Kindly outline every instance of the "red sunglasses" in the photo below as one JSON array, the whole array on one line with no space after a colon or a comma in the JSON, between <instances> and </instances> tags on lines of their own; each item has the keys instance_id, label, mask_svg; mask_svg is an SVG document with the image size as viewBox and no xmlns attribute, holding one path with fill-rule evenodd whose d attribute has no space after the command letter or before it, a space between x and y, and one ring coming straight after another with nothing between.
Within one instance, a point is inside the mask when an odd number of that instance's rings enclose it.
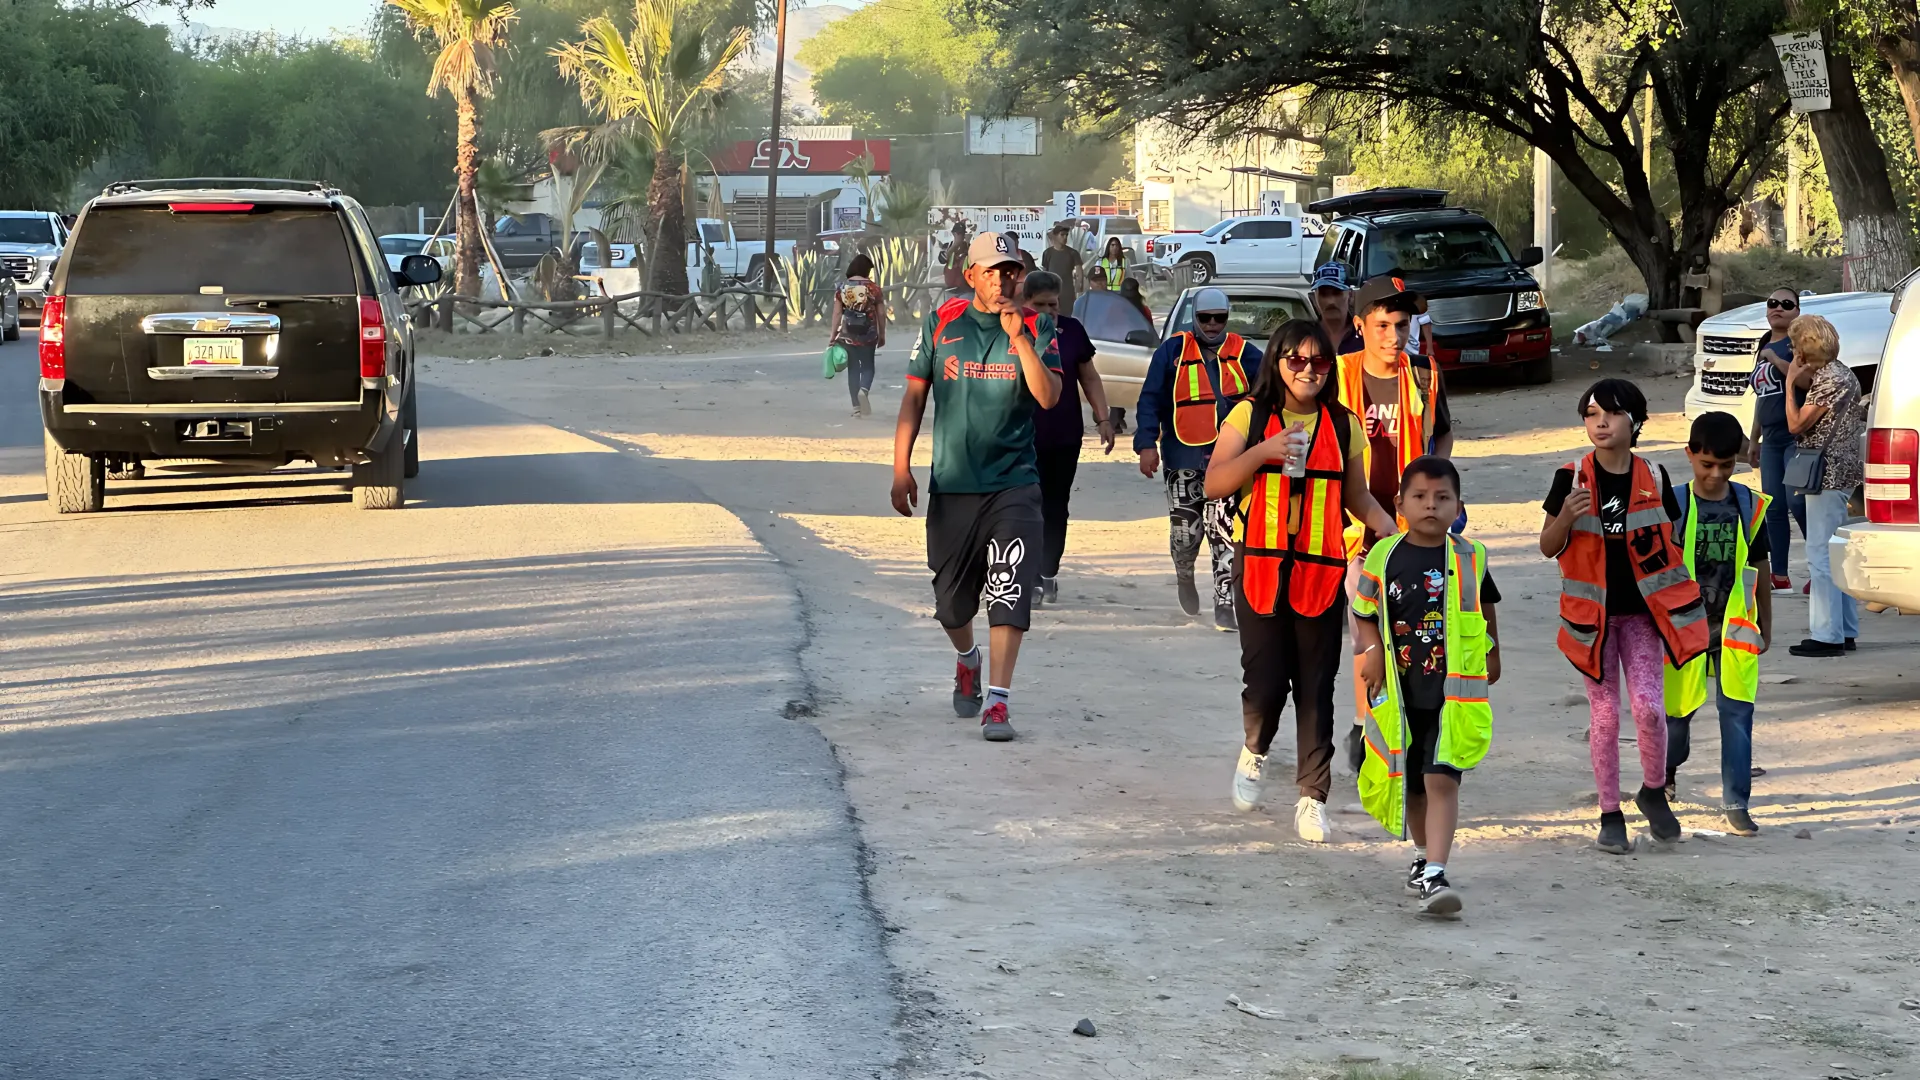
<instances>
[{"instance_id":1,"label":"red sunglasses","mask_svg":"<svg viewBox=\"0 0 1920 1080\"><path fill-rule=\"evenodd\" d=\"M1314 372L1323 373L1331 370L1334 363L1332 359L1314 355L1310 356L1296 353L1283 355L1279 358L1284 362L1289 370L1296 372L1304 372L1311 368Z\"/></svg>"}]
</instances>

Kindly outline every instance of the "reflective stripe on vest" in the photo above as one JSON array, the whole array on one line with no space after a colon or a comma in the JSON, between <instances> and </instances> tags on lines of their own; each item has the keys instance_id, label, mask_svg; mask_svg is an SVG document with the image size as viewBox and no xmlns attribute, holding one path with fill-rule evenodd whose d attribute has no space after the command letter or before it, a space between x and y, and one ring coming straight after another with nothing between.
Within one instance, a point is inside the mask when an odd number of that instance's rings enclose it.
<instances>
[{"instance_id":1,"label":"reflective stripe on vest","mask_svg":"<svg viewBox=\"0 0 1920 1080\"><path fill-rule=\"evenodd\" d=\"M1434 761L1465 771L1483 760L1491 741L1492 713L1487 696L1487 662L1490 646L1479 595L1487 564L1484 545L1450 533L1445 611L1444 640L1446 671ZM1376 619L1387 654L1386 701L1363 709L1362 723L1366 752L1357 780L1362 805L1390 832L1405 838L1405 759L1411 736L1402 703L1404 698L1388 606L1380 600L1390 554L1407 538L1402 534L1382 539L1366 557L1357 593L1355 614Z\"/></svg>"},{"instance_id":2,"label":"reflective stripe on vest","mask_svg":"<svg viewBox=\"0 0 1920 1080\"><path fill-rule=\"evenodd\" d=\"M1738 587L1729 595L1722 625L1721 644L1717 660L1721 693L1731 700L1752 702L1757 699L1759 656L1766 643L1755 620L1760 571L1748 564L1749 549L1764 524L1771 497L1752 491L1753 503L1736 533L1734 564ZM1665 668L1665 707L1671 717L1691 716L1708 701L1708 656L1704 654L1677 668L1670 661ZM1696 574L1698 503L1690 482L1687 486L1687 517L1680 541L1688 574ZM1741 495L1735 491L1736 506Z\"/></svg>"},{"instance_id":3,"label":"reflective stripe on vest","mask_svg":"<svg viewBox=\"0 0 1920 1080\"><path fill-rule=\"evenodd\" d=\"M1704 605L1684 553L1675 542L1665 509L1664 492L1657 489L1652 470L1643 457L1632 455L1625 535L1619 542L1628 544L1636 583L1672 664L1683 666L1706 651L1709 639ZM1597 514L1589 513L1577 519L1559 559L1562 575L1558 647L1588 679L1601 680L1606 628L1606 541ZM1565 467L1574 473L1577 485L1598 494L1596 455L1592 453Z\"/></svg>"},{"instance_id":4,"label":"reflective stripe on vest","mask_svg":"<svg viewBox=\"0 0 1920 1080\"><path fill-rule=\"evenodd\" d=\"M1173 376L1173 427L1176 438L1187 446L1210 446L1217 440L1220 402L1233 403L1247 394L1250 384L1240 362L1246 344L1240 335L1228 333L1216 354L1221 385L1218 394L1207 372L1201 349L1194 333L1180 332L1184 342Z\"/></svg>"},{"instance_id":5,"label":"reflective stripe on vest","mask_svg":"<svg viewBox=\"0 0 1920 1080\"><path fill-rule=\"evenodd\" d=\"M1346 454L1328 408L1322 406L1312 433L1304 478L1287 477L1280 462L1268 462L1256 473L1250 493L1240 503L1243 544L1240 560L1240 586L1251 610L1264 617L1275 613L1282 570L1289 565L1288 606L1300 616L1315 617L1327 610L1344 586L1346 560L1341 532ZM1293 483L1304 483L1298 533L1288 536ZM1279 434L1285 427L1281 414L1269 415L1260 435L1249 435L1249 445Z\"/></svg>"},{"instance_id":6,"label":"reflective stripe on vest","mask_svg":"<svg viewBox=\"0 0 1920 1080\"><path fill-rule=\"evenodd\" d=\"M1431 438L1434 413L1430 407L1431 389L1423 395L1418 386L1418 376L1406 354L1401 353L1396 381L1399 397L1397 405L1402 436L1398 441L1396 474L1403 474L1407 465L1425 453ZM1364 424L1366 413L1364 353L1350 353L1338 357L1337 370L1341 402ZM1356 517L1350 515L1345 537L1349 557L1358 556L1367 527ZM1372 442L1369 438L1363 450L1364 472L1371 477ZM1420 438L1408 439L1403 435L1408 429L1407 417L1416 418ZM1396 520L1403 531L1406 527L1406 522L1396 515Z\"/></svg>"}]
</instances>

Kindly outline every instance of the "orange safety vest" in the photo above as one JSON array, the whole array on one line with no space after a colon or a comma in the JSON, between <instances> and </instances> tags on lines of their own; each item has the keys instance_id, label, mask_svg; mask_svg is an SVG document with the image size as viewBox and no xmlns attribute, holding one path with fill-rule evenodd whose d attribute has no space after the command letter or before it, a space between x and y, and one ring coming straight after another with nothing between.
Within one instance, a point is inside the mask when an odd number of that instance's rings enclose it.
<instances>
[{"instance_id":1,"label":"orange safety vest","mask_svg":"<svg viewBox=\"0 0 1920 1080\"><path fill-rule=\"evenodd\" d=\"M1180 442L1189 446L1211 446L1217 439L1219 418L1216 391L1207 373L1197 338L1192 332L1181 332L1184 344L1173 378L1173 431ZM1229 403L1248 394L1250 383L1240 363L1245 343L1240 335L1228 332L1217 353L1221 384L1220 393Z\"/></svg>"},{"instance_id":2,"label":"orange safety vest","mask_svg":"<svg viewBox=\"0 0 1920 1080\"><path fill-rule=\"evenodd\" d=\"M1239 555L1241 587L1251 609L1263 616L1274 614L1283 567L1292 563L1287 604L1297 614L1311 618L1325 612L1344 588L1346 561L1342 529L1345 440L1329 409L1323 404L1312 434L1304 478L1287 477L1280 462L1264 462L1239 510L1243 528L1243 548ZM1250 446L1284 431L1283 417L1277 412L1267 417L1263 434L1248 440ZM1290 539L1288 533L1291 501L1294 494L1302 494L1300 529Z\"/></svg>"},{"instance_id":3,"label":"orange safety vest","mask_svg":"<svg viewBox=\"0 0 1920 1080\"><path fill-rule=\"evenodd\" d=\"M1424 454L1431 440L1434 410L1430 408L1433 383L1424 397L1418 386L1418 378L1406 354L1399 356L1399 371L1396 380L1399 392L1398 413L1401 436L1398 441L1398 457L1396 473L1403 475L1407 465ZM1367 406L1364 375L1364 353L1351 353L1338 357L1339 400L1357 417L1364 419ZM1350 517L1346 532L1347 551L1350 558L1360 555L1367 526L1356 517ZM1370 439L1363 451L1363 468L1370 478L1372 445ZM1419 427L1419 439L1407 438L1411 426ZM1395 515L1402 530L1406 529L1406 521Z\"/></svg>"},{"instance_id":4,"label":"orange safety vest","mask_svg":"<svg viewBox=\"0 0 1920 1080\"><path fill-rule=\"evenodd\" d=\"M1707 651L1710 635L1705 604L1679 545L1674 541L1662 491L1646 460L1633 454L1625 539L1639 590L1675 669ZM1581 673L1598 682L1604 675L1602 660L1606 627L1606 540L1596 505L1574 521L1566 546L1558 557L1562 578L1558 647ZM1587 490L1598 493L1595 456L1593 452L1566 467Z\"/></svg>"}]
</instances>

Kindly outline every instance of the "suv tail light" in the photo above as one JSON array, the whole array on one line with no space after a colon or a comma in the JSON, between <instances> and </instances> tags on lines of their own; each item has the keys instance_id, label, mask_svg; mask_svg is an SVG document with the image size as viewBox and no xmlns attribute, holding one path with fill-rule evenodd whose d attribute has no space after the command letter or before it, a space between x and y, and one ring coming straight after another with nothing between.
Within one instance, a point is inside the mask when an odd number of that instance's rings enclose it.
<instances>
[{"instance_id":1,"label":"suv tail light","mask_svg":"<svg viewBox=\"0 0 1920 1080\"><path fill-rule=\"evenodd\" d=\"M363 379L382 378L386 373L386 333L382 308L378 297L363 297L359 299L360 345L360 374Z\"/></svg>"},{"instance_id":2,"label":"suv tail light","mask_svg":"<svg viewBox=\"0 0 1920 1080\"><path fill-rule=\"evenodd\" d=\"M1874 428L1869 431L1864 491L1867 516L1870 522L1881 524L1920 524L1920 475L1920 433L1912 429Z\"/></svg>"},{"instance_id":3,"label":"suv tail light","mask_svg":"<svg viewBox=\"0 0 1920 1080\"><path fill-rule=\"evenodd\" d=\"M43 379L64 380L66 361L64 341L64 312L66 299L64 295L46 296L42 310L39 346L40 374Z\"/></svg>"}]
</instances>

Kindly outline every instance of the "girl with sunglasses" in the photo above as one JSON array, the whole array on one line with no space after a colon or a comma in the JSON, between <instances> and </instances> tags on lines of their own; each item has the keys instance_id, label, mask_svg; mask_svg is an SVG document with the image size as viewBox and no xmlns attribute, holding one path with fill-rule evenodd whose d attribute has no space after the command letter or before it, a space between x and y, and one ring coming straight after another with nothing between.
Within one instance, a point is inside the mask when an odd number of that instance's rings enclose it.
<instances>
[{"instance_id":1,"label":"girl with sunglasses","mask_svg":"<svg viewBox=\"0 0 1920 1080\"><path fill-rule=\"evenodd\" d=\"M1233 782L1233 801L1245 812L1259 804L1268 753L1290 692L1295 704L1297 749L1295 827L1303 841L1327 842L1330 832L1326 811L1333 753L1333 695L1346 622L1344 529L1348 512L1385 536L1397 532L1395 521L1371 495L1363 462L1365 435L1358 420L1339 401L1333 345L1318 322L1293 319L1276 330L1248 398L1236 405L1222 425L1205 479L1208 498L1237 497L1233 594L1242 647L1244 740Z\"/></svg>"},{"instance_id":2,"label":"girl with sunglasses","mask_svg":"<svg viewBox=\"0 0 1920 1080\"><path fill-rule=\"evenodd\" d=\"M1787 596L1792 593L1789 571L1789 516L1805 537L1806 525L1804 496L1784 491L1783 477L1786 461L1796 441L1787 419L1788 370L1795 356L1787 329L1799 314L1799 297L1792 288L1777 288L1766 301L1767 332L1756 347L1755 366L1749 381L1755 397L1749 461L1760 472L1762 491L1771 498L1766 519L1773 592Z\"/></svg>"}]
</instances>

